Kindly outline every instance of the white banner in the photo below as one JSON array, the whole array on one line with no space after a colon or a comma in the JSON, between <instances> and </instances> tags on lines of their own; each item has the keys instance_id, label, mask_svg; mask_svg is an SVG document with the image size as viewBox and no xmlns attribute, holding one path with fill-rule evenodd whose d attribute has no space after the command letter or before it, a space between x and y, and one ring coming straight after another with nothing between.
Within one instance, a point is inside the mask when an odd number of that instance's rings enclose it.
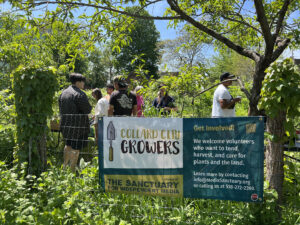
<instances>
[{"instance_id":1,"label":"white banner","mask_svg":"<svg viewBox=\"0 0 300 225\"><path fill-rule=\"evenodd\" d=\"M152 169L183 168L183 120L180 118L160 118L112 117L103 117L103 142L104 168L118 168L127 169L131 168Z\"/></svg>"}]
</instances>

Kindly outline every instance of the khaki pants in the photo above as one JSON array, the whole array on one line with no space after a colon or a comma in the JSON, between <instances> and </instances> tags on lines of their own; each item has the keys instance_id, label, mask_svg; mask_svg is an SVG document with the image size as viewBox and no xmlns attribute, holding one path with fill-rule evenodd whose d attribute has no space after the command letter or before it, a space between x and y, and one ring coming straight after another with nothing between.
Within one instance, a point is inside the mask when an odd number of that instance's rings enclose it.
<instances>
[{"instance_id":1,"label":"khaki pants","mask_svg":"<svg viewBox=\"0 0 300 225\"><path fill-rule=\"evenodd\" d=\"M71 146L65 146L64 151L64 160L63 167L66 168L67 166L71 166L70 167L73 172L75 172L76 167L79 156L79 150L72 149Z\"/></svg>"}]
</instances>

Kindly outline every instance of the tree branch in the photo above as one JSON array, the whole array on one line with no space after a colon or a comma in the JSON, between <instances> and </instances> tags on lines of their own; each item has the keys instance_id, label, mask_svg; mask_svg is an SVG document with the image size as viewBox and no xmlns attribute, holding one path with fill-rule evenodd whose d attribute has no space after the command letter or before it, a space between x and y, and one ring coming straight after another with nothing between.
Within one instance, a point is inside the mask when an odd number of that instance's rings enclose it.
<instances>
[{"instance_id":1,"label":"tree branch","mask_svg":"<svg viewBox=\"0 0 300 225\"><path fill-rule=\"evenodd\" d=\"M232 41L218 33L213 30L210 29L201 23L195 20L184 12L181 8L177 5L176 0L167 0L168 3L173 11L175 11L179 16L180 14L180 18L186 21L205 33L213 37L238 53L253 60L257 62L259 60L260 56L259 54L253 51L244 48L232 42Z\"/></svg>"},{"instance_id":2,"label":"tree branch","mask_svg":"<svg viewBox=\"0 0 300 225\"><path fill-rule=\"evenodd\" d=\"M244 25L255 30L256 32L261 33L262 33L260 30L246 22L242 16L240 15L236 15L242 19L243 20L239 20L232 18L230 18L224 15L222 15L222 19L223 18L230 21L239 23Z\"/></svg>"},{"instance_id":3,"label":"tree branch","mask_svg":"<svg viewBox=\"0 0 300 225\"><path fill-rule=\"evenodd\" d=\"M265 12L262 2L262 0L254 0L255 7L256 9L257 19L261 27L263 36L264 36L266 47L266 55L272 54L274 46L275 41L272 37L270 27L269 27Z\"/></svg>"},{"instance_id":4,"label":"tree branch","mask_svg":"<svg viewBox=\"0 0 300 225\"><path fill-rule=\"evenodd\" d=\"M273 54L271 59L272 61L272 62L276 60L282 53L287 47L290 42L290 38L289 40L288 38L283 40L279 42L278 42L277 46L278 44L278 46L275 50Z\"/></svg>"},{"instance_id":5,"label":"tree branch","mask_svg":"<svg viewBox=\"0 0 300 225\"><path fill-rule=\"evenodd\" d=\"M199 92L200 93L196 93L194 96L193 94L193 97L197 97L202 94L209 90L210 90L215 87L226 82L231 81L236 81L240 78L236 78L232 79L227 79L218 83L215 84L204 90Z\"/></svg>"},{"instance_id":6,"label":"tree branch","mask_svg":"<svg viewBox=\"0 0 300 225\"><path fill-rule=\"evenodd\" d=\"M52 1L44 1L40 2L35 2L30 4L30 6L26 7L27 9L34 7L43 5L48 4L58 4L70 6L76 6L89 7L106 10L118 13L124 15L137 18L143 19L162 20L168 20L181 19L181 17L179 16L162 17L158 16L144 16L142 15L129 13L125 11L118 10L114 8L110 7L96 5L78 2L70 2Z\"/></svg>"},{"instance_id":7,"label":"tree branch","mask_svg":"<svg viewBox=\"0 0 300 225\"><path fill-rule=\"evenodd\" d=\"M250 100L251 96L251 95L247 89L245 88L244 84L240 78L241 77L237 77L237 81L239 85L242 92L244 92L248 100Z\"/></svg>"},{"instance_id":8,"label":"tree branch","mask_svg":"<svg viewBox=\"0 0 300 225\"><path fill-rule=\"evenodd\" d=\"M279 34L280 30L281 30L282 26L286 13L288 9L288 7L291 3L293 1L289 0L285 0L283 5L279 12L278 18L276 26L276 29L274 35L275 39Z\"/></svg>"}]
</instances>

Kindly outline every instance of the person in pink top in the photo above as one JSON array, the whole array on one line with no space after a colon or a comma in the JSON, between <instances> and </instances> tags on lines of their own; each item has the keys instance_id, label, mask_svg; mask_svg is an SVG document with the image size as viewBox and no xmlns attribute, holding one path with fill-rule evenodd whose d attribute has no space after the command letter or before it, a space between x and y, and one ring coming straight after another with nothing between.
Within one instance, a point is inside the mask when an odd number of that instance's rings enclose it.
<instances>
[{"instance_id":1,"label":"person in pink top","mask_svg":"<svg viewBox=\"0 0 300 225\"><path fill-rule=\"evenodd\" d=\"M144 117L143 112L144 102L143 98L141 94L141 89L144 87L140 86L138 86L135 88L135 92L137 101L137 117Z\"/></svg>"}]
</instances>

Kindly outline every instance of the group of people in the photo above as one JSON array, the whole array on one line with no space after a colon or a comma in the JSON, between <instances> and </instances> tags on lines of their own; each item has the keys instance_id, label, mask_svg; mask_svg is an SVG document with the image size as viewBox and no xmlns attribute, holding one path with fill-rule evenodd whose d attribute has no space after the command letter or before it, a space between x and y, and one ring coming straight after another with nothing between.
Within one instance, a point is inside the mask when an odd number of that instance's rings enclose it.
<instances>
[{"instance_id":1,"label":"group of people","mask_svg":"<svg viewBox=\"0 0 300 225\"><path fill-rule=\"evenodd\" d=\"M90 131L90 121L88 116L91 112L92 108L85 93L83 91L85 83L85 77L77 73L73 73L69 76L71 85L63 91L59 98L59 107L61 118L61 131L65 140L64 155L64 167L69 165L74 172L79 156L80 150L88 144L88 135ZM132 116L143 117L143 111L144 101L140 92L143 86L137 86L134 92L128 91L128 85L124 77L119 76L114 79L113 84L107 84L106 89L107 95L102 96L101 90L97 88L92 91L92 95L97 101L94 112L93 118L95 129L95 138L98 139L98 132L97 125L99 117L110 116ZM220 76L221 83L214 92L212 112L212 117L235 117L235 104L241 101L241 97L233 98L229 92L228 88L232 83L232 79L235 76L227 72ZM160 111L164 115L168 114L173 110L177 110L174 98L168 95L165 84L160 84L158 95L154 100L152 105Z\"/></svg>"},{"instance_id":2,"label":"group of people","mask_svg":"<svg viewBox=\"0 0 300 225\"><path fill-rule=\"evenodd\" d=\"M83 148L88 144L89 126L89 115L92 111L92 107L90 104L86 95L83 91L85 82L85 78L83 75L76 73L72 73L70 76L71 85L63 91L59 98L59 107L61 118L61 124L60 122L61 131L65 140L64 155L64 168L68 165L70 166L71 170L75 171L80 151ZM101 90L97 88L92 91L92 96L96 99L97 103L94 110L93 121L95 128L95 138L98 139L98 132L97 125L99 117L110 116L132 116L143 117L143 113L144 101L141 92L142 86L137 86L134 92L128 91L128 85L125 78L117 75L112 84L107 84L106 89L107 95L102 96ZM176 101L170 96L169 96L164 85L163 84L159 86L158 96L153 100L153 106L158 109L163 114L167 114L171 111L177 109L174 103Z\"/></svg>"}]
</instances>

